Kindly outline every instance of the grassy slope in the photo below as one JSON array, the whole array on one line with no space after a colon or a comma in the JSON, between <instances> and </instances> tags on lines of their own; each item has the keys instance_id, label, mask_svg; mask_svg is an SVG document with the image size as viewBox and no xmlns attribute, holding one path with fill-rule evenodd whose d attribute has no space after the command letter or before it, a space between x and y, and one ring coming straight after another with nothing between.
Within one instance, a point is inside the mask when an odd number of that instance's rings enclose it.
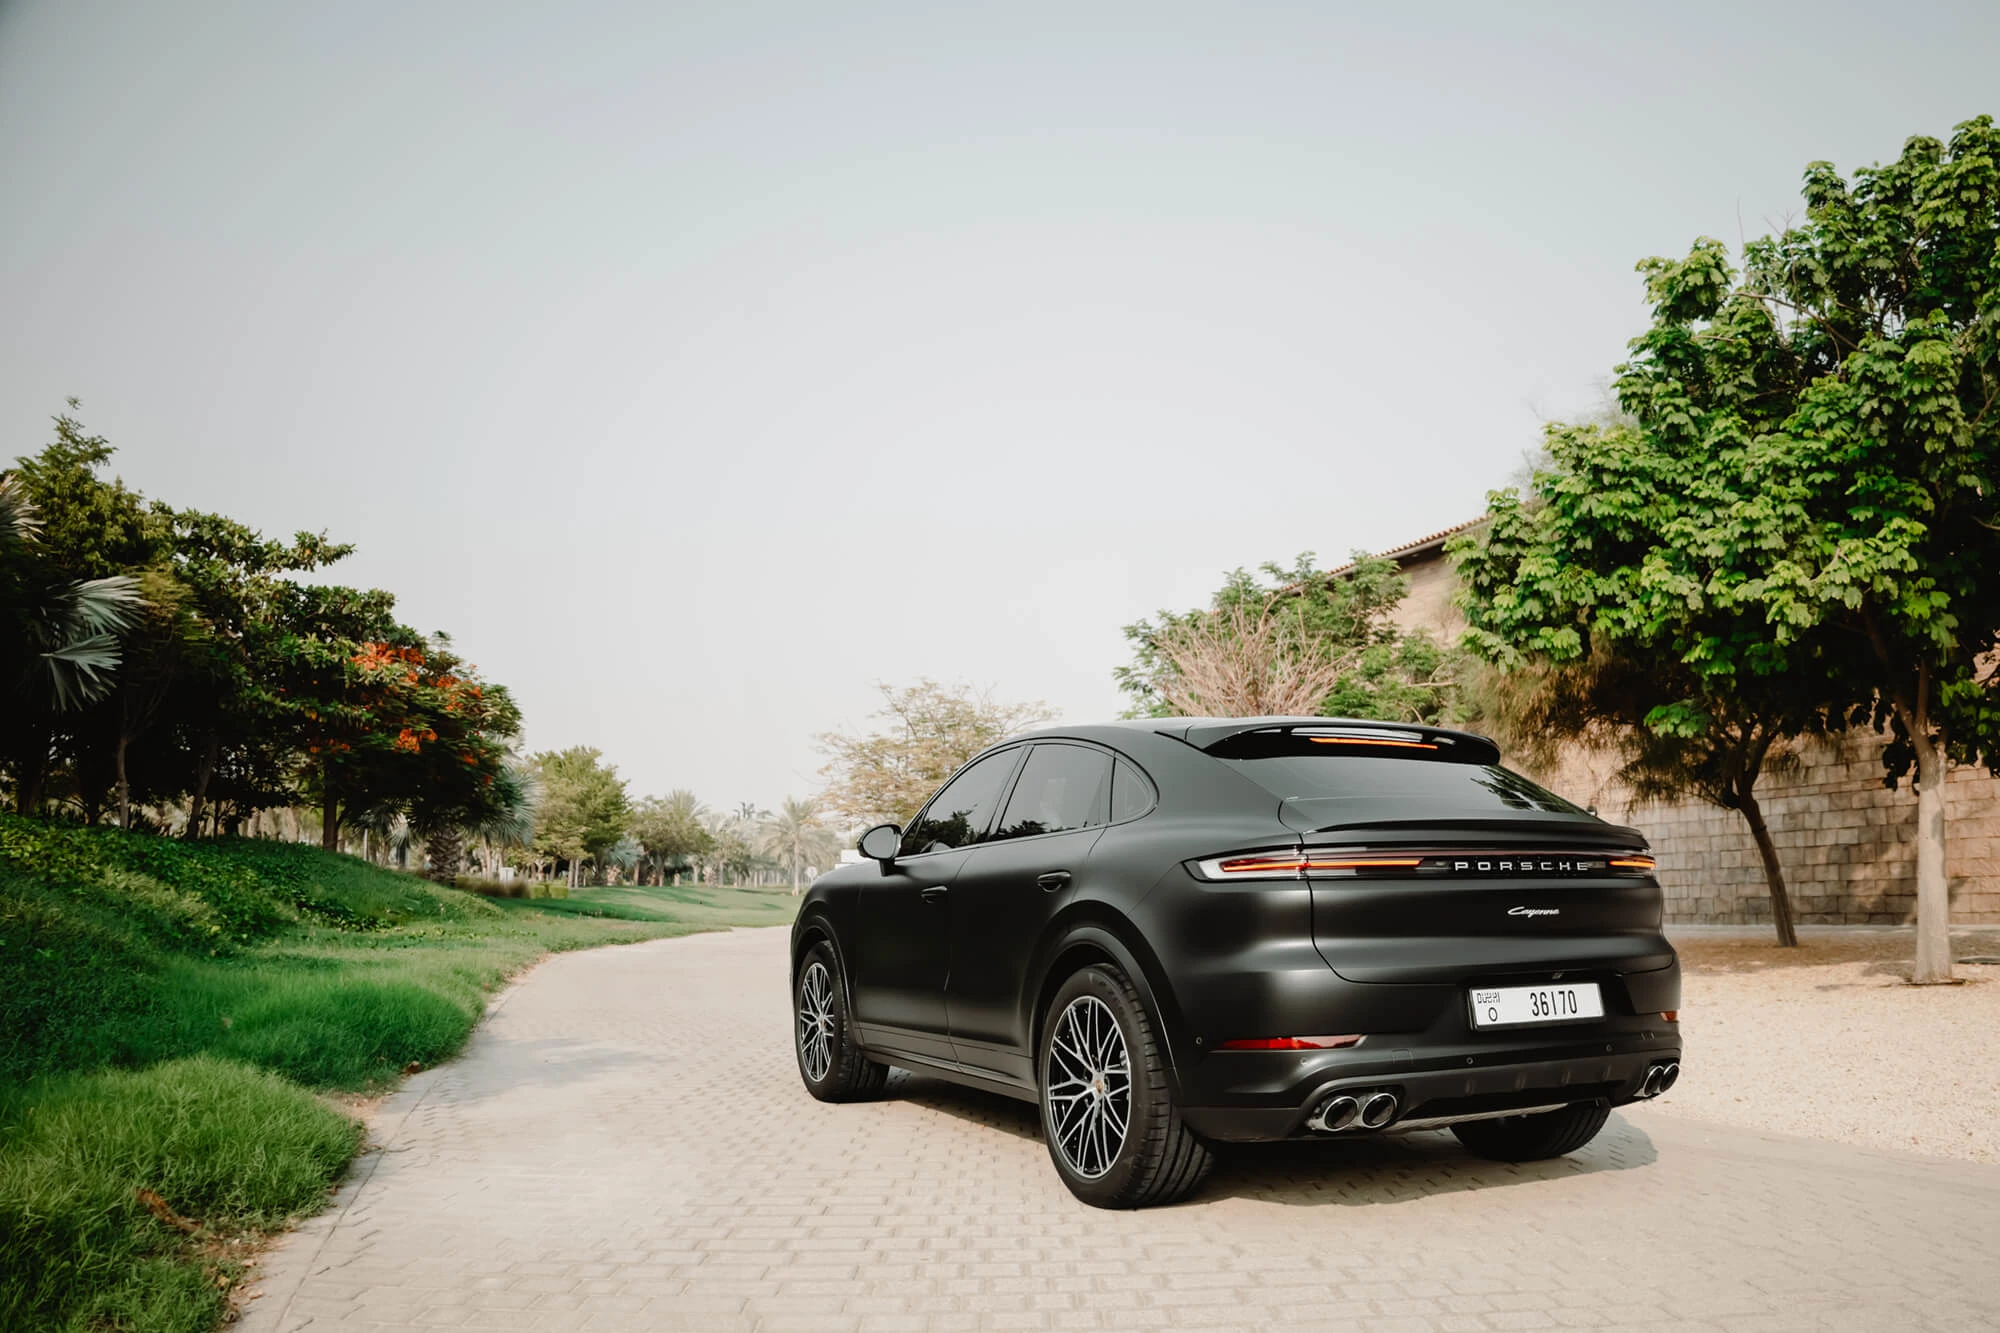
<instances>
[{"instance_id":1,"label":"grassy slope","mask_svg":"<svg viewBox=\"0 0 2000 1333\"><path fill-rule=\"evenodd\" d=\"M243 840L189 845L111 830L85 830L0 817L0 1327L160 1330L212 1329L233 1271L225 1238L269 1230L317 1205L360 1143L357 1126L316 1092L381 1088L409 1063L432 1064L460 1048L495 986L542 953L738 924L784 924L796 907L789 893L732 889L588 890L568 900L486 900L309 847Z\"/></svg>"}]
</instances>

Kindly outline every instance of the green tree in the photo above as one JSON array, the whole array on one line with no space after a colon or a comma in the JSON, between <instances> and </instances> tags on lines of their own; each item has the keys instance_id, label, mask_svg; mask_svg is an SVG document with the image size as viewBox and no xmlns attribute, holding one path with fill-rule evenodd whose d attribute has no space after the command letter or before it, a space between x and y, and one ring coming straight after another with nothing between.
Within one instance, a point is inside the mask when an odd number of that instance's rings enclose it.
<instances>
[{"instance_id":1,"label":"green tree","mask_svg":"<svg viewBox=\"0 0 2000 1333\"><path fill-rule=\"evenodd\" d=\"M531 756L544 790L533 847L539 853L568 863L570 886L581 886L584 858L602 858L626 833L632 812L624 781L617 776L615 767L601 764L602 752L593 747L578 746L559 751L544 751Z\"/></svg>"},{"instance_id":2,"label":"green tree","mask_svg":"<svg viewBox=\"0 0 2000 1333\"><path fill-rule=\"evenodd\" d=\"M1124 628L1135 659L1113 673L1135 716L1189 716L1324 715L1435 722L1455 716L1461 663L1455 649L1422 632L1404 632L1393 619L1408 587L1394 563L1356 552L1349 569L1334 577L1318 571L1309 552L1288 568L1268 562L1259 571L1270 583L1243 569L1232 571L1208 608L1185 612L1165 611Z\"/></svg>"},{"instance_id":3,"label":"green tree","mask_svg":"<svg viewBox=\"0 0 2000 1333\"><path fill-rule=\"evenodd\" d=\"M646 856L640 868L641 875L649 866L660 874L663 884L666 876L710 854L714 849L714 838L703 822L707 811L691 790L677 789L663 797L648 797L641 801L632 813L631 832Z\"/></svg>"},{"instance_id":4,"label":"green tree","mask_svg":"<svg viewBox=\"0 0 2000 1333\"><path fill-rule=\"evenodd\" d=\"M1806 168L1804 222L1746 246L1740 275L1720 242L1701 238L1685 259L1642 262L1654 318L1617 378L1618 397L1637 431L1611 444L1682 462L1653 497L1613 494L1578 502L1608 510L1670 504L1678 517L1614 576L1631 591L1623 635L1654 633L1643 617L1681 604L1658 634L1678 662L1716 696L1743 691L1745 682L1776 679L1838 723L1868 722L1887 732L1885 782L1917 779L1916 982L1951 979L1943 785L1952 763L2000 764L2000 699L1990 664L2000 638L2000 505L2000 136L1987 116L1958 126L1950 142L1912 137L1897 160L1842 178L1829 163ZM1656 731L1700 725L1700 699L1690 699ZM1574 654L1567 629L1538 646Z\"/></svg>"},{"instance_id":5,"label":"green tree","mask_svg":"<svg viewBox=\"0 0 2000 1333\"><path fill-rule=\"evenodd\" d=\"M861 820L908 820L949 775L979 751L1008 736L1046 723L1053 717L1044 703L1007 704L994 701L990 691L979 691L965 685L946 686L921 678L916 684L900 688L878 684L885 706L872 715L882 724L876 731L858 736L837 732L822 733L817 739L829 762L820 770L830 784L819 799L827 809Z\"/></svg>"},{"instance_id":6,"label":"green tree","mask_svg":"<svg viewBox=\"0 0 2000 1333\"><path fill-rule=\"evenodd\" d=\"M176 676L160 724L178 748L183 790L189 794L188 837L199 836L214 791L222 791L233 818L289 799L294 738L280 674L285 661L283 611L296 605L292 578L345 558L353 547L329 542L324 534L297 533L290 543L266 540L249 527L214 513L154 506L170 533L170 569L198 629L182 641Z\"/></svg>"}]
</instances>

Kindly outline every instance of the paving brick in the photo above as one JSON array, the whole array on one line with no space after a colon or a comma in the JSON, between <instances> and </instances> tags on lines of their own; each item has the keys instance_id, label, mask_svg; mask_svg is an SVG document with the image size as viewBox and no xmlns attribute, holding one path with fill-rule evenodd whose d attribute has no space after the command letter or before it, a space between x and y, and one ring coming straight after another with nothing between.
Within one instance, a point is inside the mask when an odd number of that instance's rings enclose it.
<instances>
[{"instance_id":1,"label":"paving brick","mask_svg":"<svg viewBox=\"0 0 2000 1333\"><path fill-rule=\"evenodd\" d=\"M460 1060L414 1077L377 1112L374 1145L331 1205L272 1252L245 1333L381 1333L390 1328L927 1330L1283 1327L1463 1331L1577 1327L1957 1329L2000 1326L2000 1269L1990 1258L2000 1170L1792 1140L1675 1119L1659 1106L1615 1118L1595 1143L1562 1161L1512 1166L1473 1160L1447 1135L1276 1145L1227 1153L1196 1199L1175 1208L1126 1213L1085 1209L1055 1179L1032 1107L899 1074L877 1101L828 1107L803 1094L790 1053L783 931L741 931L558 956L502 997Z\"/></svg>"}]
</instances>

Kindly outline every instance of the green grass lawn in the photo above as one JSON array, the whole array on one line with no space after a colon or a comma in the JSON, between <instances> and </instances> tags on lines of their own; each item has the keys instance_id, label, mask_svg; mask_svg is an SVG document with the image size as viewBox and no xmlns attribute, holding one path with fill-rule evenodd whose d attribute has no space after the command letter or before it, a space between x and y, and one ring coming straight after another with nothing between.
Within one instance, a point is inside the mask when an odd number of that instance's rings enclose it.
<instances>
[{"instance_id":1,"label":"green grass lawn","mask_svg":"<svg viewBox=\"0 0 2000 1333\"><path fill-rule=\"evenodd\" d=\"M788 885L768 887L694 885L594 888L573 890L568 900L536 900L536 906L575 913L615 915L637 920L669 920L710 927L789 925L795 917L800 898L792 896Z\"/></svg>"},{"instance_id":2,"label":"green grass lawn","mask_svg":"<svg viewBox=\"0 0 2000 1333\"><path fill-rule=\"evenodd\" d=\"M244 1242L317 1208L360 1144L359 1126L326 1094L386 1088L409 1065L442 1061L463 1046L489 995L513 973L547 952L655 938L726 926L788 924L799 902L785 890L703 887L585 889L568 899L489 900L310 847L243 840L188 844L109 829L82 829L0 816L0 1328L207 1331L220 1321Z\"/></svg>"}]
</instances>

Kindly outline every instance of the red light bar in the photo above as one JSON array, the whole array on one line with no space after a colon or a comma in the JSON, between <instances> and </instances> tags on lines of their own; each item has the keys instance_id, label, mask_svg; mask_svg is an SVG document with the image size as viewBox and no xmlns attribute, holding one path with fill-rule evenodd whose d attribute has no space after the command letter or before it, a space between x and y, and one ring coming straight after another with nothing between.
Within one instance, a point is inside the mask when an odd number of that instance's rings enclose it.
<instances>
[{"instance_id":1,"label":"red light bar","mask_svg":"<svg viewBox=\"0 0 2000 1333\"><path fill-rule=\"evenodd\" d=\"M1608 861L1609 867L1615 869L1633 869L1650 871L1656 868L1656 860L1649 856L1629 856L1620 858L1613 858Z\"/></svg>"},{"instance_id":2,"label":"red light bar","mask_svg":"<svg viewBox=\"0 0 2000 1333\"><path fill-rule=\"evenodd\" d=\"M1334 744L1363 745L1381 747L1414 748L1434 751L1440 747L1436 743L1382 738L1323 736L1314 735L1305 737L1316 744Z\"/></svg>"},{"instance_id":3,"label":"red light bar","mask_svg":"<svg viewBox=\"0 0 2000 1333\"><path fill-rule=\"evenodd\" d=\"M1345 1048L1358 1044L1363 1034L1338 1035L1252 1039L1240 1039L1224 1042L1216 1049L1223 1050L1270 1051L1290 1051Z\"/></svg>"},{"instance_id":4,"label":"red light bar","mask_svg":"<svg viewBox=\"0 0 2000 1333\"><path fill-rule=\"evenodd\" d=\"M1422 857L1403 858L1343 859L1312 859L1304 862L1304 868L1308 870L1371 869L1378 868L1395 868L1414 869L1421 865Z\"/></svg>"},{"instance_id":5,"label":"red light bar","mask_svg":"<svg viewBox=\"0 0 2000 1333\"><path fill-rule=\"evenodd\" d=\"M1263 856L1225 860L1217 863L1216 869L1224 874L1268 874L1274 872L1298 872L1309 864L1305 859L1297 857L1267 858Z\"/></svg>"}]
</instances>

